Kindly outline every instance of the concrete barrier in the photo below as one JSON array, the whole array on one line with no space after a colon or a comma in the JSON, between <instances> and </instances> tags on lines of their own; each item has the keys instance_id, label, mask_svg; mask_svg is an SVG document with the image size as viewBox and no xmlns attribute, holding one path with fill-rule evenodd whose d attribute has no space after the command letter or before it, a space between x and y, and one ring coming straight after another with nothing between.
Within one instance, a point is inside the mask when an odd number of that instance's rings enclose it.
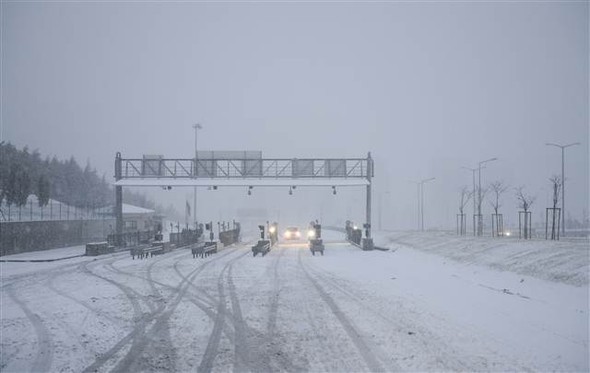
<instances>
[{"instance_id":1,"label":"concrete barrier","mask_svg":"<svg viewBox=\"0 0 590 373\"><path fill-rule=\"evenodd\" d=\"M95 256L107 254L112 253L114 253L114 247L107 244L109 243L106 242L96 242L94 243L90 243L86 244L86 256Z\"/></svg>"}]
</instances>

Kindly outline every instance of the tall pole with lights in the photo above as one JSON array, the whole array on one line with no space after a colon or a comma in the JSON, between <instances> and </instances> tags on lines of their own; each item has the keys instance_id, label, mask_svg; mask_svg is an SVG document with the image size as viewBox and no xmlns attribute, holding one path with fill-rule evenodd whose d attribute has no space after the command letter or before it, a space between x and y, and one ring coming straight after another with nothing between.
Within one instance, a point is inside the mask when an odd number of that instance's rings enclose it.
<instances>
[{"instance_id":1,"label":"tall pole with lights","mask_svg":"<svg viewBox=\"0 0 590 373\"><path fill-rule=\"evenodd\" d=\"M421 227L421 231L424 231L424 192L423 194L424 187L423 185L428 182L431 181L435 180L434 176L433 178L425 179L420 181L420 202Z\"/></svg>"},{"instance_id":2,"label":"tall pole with lights","mask_svg":"<svg viewBox=\"0 0 590 373\"><path fill-rule=\"evenodd\" d=\"M416 184L417 190L416 198L417 204L417 226L416 230L420 232L421 226L421 197L420 199L421 193L421 182L411 181L409 181L415 184Z\"/></svg>"},{"instance_id":3,"label":"tall pole with lights","mask_svg":"<svg viewBox=\"0 0 590 373\"><path fill-rule=\"evenodd\" d=\"M475 172L479 170L477 168L461 167L464 169L468 170L472 172L472 187L473 207L473 215L475 215L477 210L476 207L476 201L475 194L476 190L475 183ZM475 233L475 229L474 227L474 231Z\"/></svg>"},{"instance_id":4,"label":"tall pole with lights","mask_svg":"<svg viewBox=\"0 0 590 373\"><path fill-rule=\"evenodd\" d=\"M561 148L562 156L562 179L561 177L562 185L562 215L561 217L562 235L565 236L565 182L564 167L565 149L572 146L581 144L577 142L569 144L565 145L561 145L552 143L546 143L547 146L553 146Z\"/></svg>"},{"instance_id":5,"label":"tall pole with lights","mask_svg":"<svg viewBox=\"0 0 590 373\"><path fill-rule=\"evenodd\" d=\"M197 123L192 126L194 130L195 134L195 140L194 144L195 154L195 178L197 177L198 163L197 139L198 130L202 128L201 124ZM195 229L197 229L198 220L197 217L197 187L195 184L194 189L193 214L193 216L195 223Z\"/></svg>"}]
</instances>

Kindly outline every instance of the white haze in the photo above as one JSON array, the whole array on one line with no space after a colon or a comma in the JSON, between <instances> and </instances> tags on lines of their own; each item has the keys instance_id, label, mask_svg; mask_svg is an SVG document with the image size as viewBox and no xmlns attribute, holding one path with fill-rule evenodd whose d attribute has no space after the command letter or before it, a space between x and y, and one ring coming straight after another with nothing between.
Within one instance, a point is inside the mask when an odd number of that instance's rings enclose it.
<instances>
[{"instance_id":1,"label":"white haze","mask_svg":"<svg viewBox=\"0 0 590 373\"><path fill-rule=\"evenodd\" d=\"M147 153L190 158L194 152L193 123L202 123L199 139L200 150L262 150L265 157L364 157L370 150L376 161L373 221L377 227L380 208L383 228L403 229L416 227L416 186L410 182L436 176L425 188L426 227L454 228L461 185L471 186L471 173L461 166L476 167L478 161L499 157L483 171L483 184L502 179L512 187L523 185L537 198L532 215L537 222L550 201L549 177L561 171L560 151L543 144L582 142L566 152L566 211L579 220L588 207L589 171L588 137L589 133L589 7L587 2L319 3L228 3L2 2L2 87L1 140L63 158L73 155L83 165L87 160L101 172L112 178L115 151L133 159ZM306 221L321 214L325 221L338 223L345 218L364 221L364 188L348 188L333 196L330 189L298 189L292 197L285 190L255 189L249 198L244 189L199 192L200 216L204 219L232 219L236 207L267 207L271 219ZM192 189L165 191L153 188L145 190L160 203L173 202L181 212L187 199L192 207ZM516 222L516 202L511 188L504 203L507 223Z\"/></svg>"}]
</instances>

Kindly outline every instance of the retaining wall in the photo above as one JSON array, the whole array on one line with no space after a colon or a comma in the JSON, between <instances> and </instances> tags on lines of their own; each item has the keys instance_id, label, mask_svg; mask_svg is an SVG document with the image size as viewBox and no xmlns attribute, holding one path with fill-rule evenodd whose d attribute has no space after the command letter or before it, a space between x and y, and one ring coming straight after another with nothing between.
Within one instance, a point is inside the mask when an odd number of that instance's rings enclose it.
<instances>
[{"instance_id":1,"label":"retaining wall","mask_svg":"<svg viewBox=\"0 0 590 373\"><path fill-rule=\"evenodd\" d=\"M19 222L4 222L0 223L0 256L32 251L41 250L80 245L95 241L105 241L107 236L115 226L115 219L101 219L99 220L77 220L45 221Z\"/></svg>"}]
</instances>

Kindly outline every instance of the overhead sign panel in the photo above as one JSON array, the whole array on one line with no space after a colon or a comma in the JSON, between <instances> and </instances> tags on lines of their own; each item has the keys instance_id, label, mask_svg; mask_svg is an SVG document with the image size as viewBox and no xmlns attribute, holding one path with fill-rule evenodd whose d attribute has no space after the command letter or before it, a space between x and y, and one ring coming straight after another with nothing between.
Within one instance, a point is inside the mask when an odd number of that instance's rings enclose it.
<instances>
[{"instance_id":1,"label":"overhead sign panel","mask_svg":"<svg viewBox=\"0 0 590 373\"><path fill-rule=\"evenodd\" d=\"M197 177L233 177L237 176L246 177L251 177L262 176L262 151L197 151Z\"/></svg>"},{"instance_id":2,"label":"overhead sign panel","mask_svg":"<svg viewBox=\"0 0 590 373\"><path fill-rule=\"evenodd\" d=\"M327 159L325 162L325 176L332 177L346 177L346 159Z\"/></svg>"},{"instance_id":3,"label":"overhead sign panel","mask_svg":"<svg viewBox=\"0 0 590 373\"><path fill-rule=\"evenodd\" d=\"M200 159L200 157L197 161L196 174L199 177L215 177L217 174L217 168L216 161L212 160Z\"/></svg>"},{"instance_id":4,"label":"overhead sign panel","mask_svg":"<svg viewBox=\"0 0 590 373\"><path fill-rule=\"evenodd\" d=\"M292 169L293 177L310 177L314 176L314 160L304 159L294 159L292 165Z\"/></svg>"},{"instance_id":5,"label":"overhead sign panel","mask_svg":"<svg viewBox=\"0 0 590 373\"><path fill-rule=\"evenodd\" d=\"M254 177L258 176L258 177L262 176L262 160L260 159L247 159L243 160L243 175L247 177Z\"/></svg>"},{"instance_id":6,"label":"overhead sign panel","mask_svg":"<svg viewBox=\"0 0 590 373\"><path fill-rule=\"evenodd\" d=\"M162 163L163 155L144 155L142 162L142 176L149 177L157 177L164 176L163 172Z\"/></svg>"}]
</instances>

